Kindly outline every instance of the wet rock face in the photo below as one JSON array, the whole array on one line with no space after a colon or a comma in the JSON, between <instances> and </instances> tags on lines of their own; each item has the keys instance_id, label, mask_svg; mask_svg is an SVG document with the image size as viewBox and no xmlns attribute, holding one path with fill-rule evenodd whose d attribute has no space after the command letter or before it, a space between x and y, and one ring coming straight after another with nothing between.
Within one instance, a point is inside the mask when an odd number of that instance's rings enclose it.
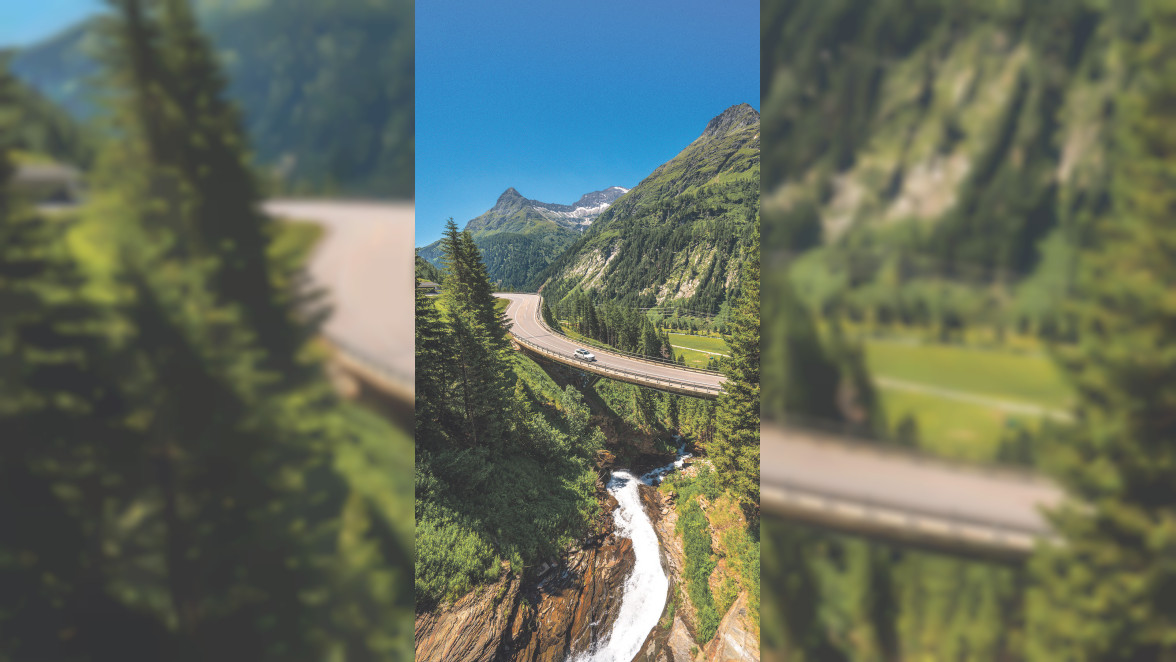
<instances>
[{"instance_id":1,"label":"wet rock face","mask_svg":"<svg viewBox=\"0 0 1176 662\"><path fill-rule=\"evenodd\" d=\"M466 662L490 662L496 659L503 636L512 622L519 595L520 581L508 574L498 581L464 596L451 606L440 608L436 611L418 615L415 624L415 660L458 660Z\"/></svg>"},{"instance_id":2,"label":"wet rock face","mask_svg":"<svg viewBox=\"0 0 1176 662\"><path fill-rule=\"evenodd\" d=\"M610 630L619 611L625 580L632 570L634 559L631 540L614 538L597 548L582 550L569 557L567 565L552 570L536 590L541 594L530 631L522 631L514 642L515 655L504 659L546 662L562 662L571 653L586 650L590 644Z\"/></svg>"},{"instance_id":3,"label":"wet rock face","mask_svg":"<svg viewBox=\"0 0 1176 662\"><path fill-rule=\"evenodd\" d=\"M416 616L415 659L419 662L495 662L502 661L537 662L563 662L570 653L585 650L590 643L609 632L619 610L625 582L633 567L635 558L630 540L617 538L611 526L616 501L610 497L605 503L605 531L535 578L522 582L516 576L508 576L460 599L453 605Z\"/></svg>"}]
</instances>

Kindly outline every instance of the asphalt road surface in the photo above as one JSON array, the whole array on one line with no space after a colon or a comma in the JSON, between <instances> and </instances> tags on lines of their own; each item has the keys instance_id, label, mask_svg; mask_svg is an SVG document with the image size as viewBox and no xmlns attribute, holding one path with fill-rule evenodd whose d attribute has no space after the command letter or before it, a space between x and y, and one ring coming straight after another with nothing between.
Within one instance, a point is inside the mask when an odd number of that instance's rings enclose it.
<instances>
[{"instance_id":1,"label":"asphalt road surface","mask_svg":"<svg viewBox=\"0 0 1176 662\"><path fill-rule=\"evenodd\" d=\"M718 389L726 378L720 374L712 374L685 370L670 364L663 365L634 359L589 346L577 344L574 340L551 332L544 327L539 319L540 296L536 294L499 293L495 296L510 300L505 313L512 323L511 333L574 360L574 350L583 347L596 355L596 365L632 372L652 378L671 380Z\"/></svg>"},{"instance_id":2,"label":"asphalt road surface","mask_svg":"<svg viewBox=\"0 0 1176 662\"><path fill-rule=\"evenodd\" d=\"M327 299L333 310L323 329L329 338L377 363L411 389L414 377L414 206L412 202L357 202L330 200L289 200L268 200L264 206L265 212L280 218L315 222L326 231L310 260L308 271L312 284L327 290Z\"/></svg>"}]
</instances>

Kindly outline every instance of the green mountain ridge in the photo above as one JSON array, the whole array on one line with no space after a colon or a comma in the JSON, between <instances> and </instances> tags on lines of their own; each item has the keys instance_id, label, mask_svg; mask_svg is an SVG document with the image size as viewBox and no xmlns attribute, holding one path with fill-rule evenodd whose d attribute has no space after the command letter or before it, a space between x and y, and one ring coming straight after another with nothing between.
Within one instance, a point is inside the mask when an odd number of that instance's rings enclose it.
<instances>
[{"instance_id":1,"label":"green mountain ridge","mask_svg":"<svg viewBox=\"0 0 1176 662\"><path fill-rule=\"evenodd\" d=\"M635 306L670 304L717 313L737 294L739 270L754 233L758 232L760 120L758 112L748 104L738 104L711 120L701 135L608 208L585 233L532 282L542 287L552 305L577 292L588 292L597 298Z\"/></svg>"},{"instance_id":2,"label":"green mountain ridge","mask_svg":"<svg viewBox=\"0 0 1176 662\"><path fill-rule=\"evenodd\" d=\"M281 192L304 194L358 195L391 198L412 198L414 181L414 4L401 0L257 0L233 3L222 0L198 0L192 4L229 77L229 97L241 107L256 162L271 174ZM101 16L79 24L43 42L16 52L10 67L17 76L81 121L91 120L99 112L100 69L96 57L101 40Z\"/></svg>"},{"instance_id":3,"label":"green mountain ridge","mask_svg":"<svg viewBox=\"0 0 1176 662\"><path fill-rule=\"evenodd\" d=\"M617 185L609 188L584 194L574 205L547 203L525 198L512 186L502 193L493 208L466 223L465 230L470 232L481 252L491 279L507 289L524 288L550 264L552 257L560 254L580 236L609 205L628 190ZM442 255L440 240L418 249L417 255L439 267Z\"/></svg>"}]
</instances>

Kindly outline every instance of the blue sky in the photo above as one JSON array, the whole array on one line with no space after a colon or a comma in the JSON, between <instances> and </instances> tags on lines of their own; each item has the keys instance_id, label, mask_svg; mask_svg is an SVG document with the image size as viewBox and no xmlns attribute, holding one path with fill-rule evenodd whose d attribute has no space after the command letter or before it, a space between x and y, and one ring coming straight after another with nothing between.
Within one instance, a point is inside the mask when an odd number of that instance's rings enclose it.
<instances>
[{"instance_id":1,"label":"blue sky","mask_svg":"<svg viewBox=\"0 0 1176 662\"><path fill-rule=\"evenodd\" d=\"M0 47L25 46L52 36L88 16L105 8L104 3L99 0L0 0Z\"/></svg>"},{"instance_id":2,"label":"blue sky","mask_svg":"<svg viewBox=\"0 0 1176 662\"><path fill-rule=\"evenodd\" d=\"M514 186L524 197L569 205L584 193L617 185L630 188L697 137L710 119L732 105L746 102L759 109L759 0L724 3L694 0L620 1L531 1L483 2L432 0L416 4L416 246L422 246L438 239L446 219L452 216L459 226L490 208L505 189Z\"/></svg>"}]
</instances>

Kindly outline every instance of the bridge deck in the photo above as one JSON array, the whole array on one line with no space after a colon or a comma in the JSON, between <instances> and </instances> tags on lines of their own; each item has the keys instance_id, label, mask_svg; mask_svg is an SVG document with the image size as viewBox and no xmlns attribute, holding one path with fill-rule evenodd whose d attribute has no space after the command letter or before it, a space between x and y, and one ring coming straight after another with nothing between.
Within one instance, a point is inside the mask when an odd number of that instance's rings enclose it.
<instances>
[{"instance_id":1,"label":"bridge deck","mask_svg":"<svg viewBox=\"0 0 1176 662\"><path fill-rule=\"evenodd\" d=\"M512 324L511 331L516 340L528 350L584 371L635 384L705 398L716 398L720 392L725 378L721 373L689 369L669 362L661 362L590 347L597 360L589 363L574 357L574 351L582 346L570 338L553 332L542 320L540 314L541 296L534 294L500 293L495 296L510 300L505 313Z\"/></svg>"}]
</instances>

